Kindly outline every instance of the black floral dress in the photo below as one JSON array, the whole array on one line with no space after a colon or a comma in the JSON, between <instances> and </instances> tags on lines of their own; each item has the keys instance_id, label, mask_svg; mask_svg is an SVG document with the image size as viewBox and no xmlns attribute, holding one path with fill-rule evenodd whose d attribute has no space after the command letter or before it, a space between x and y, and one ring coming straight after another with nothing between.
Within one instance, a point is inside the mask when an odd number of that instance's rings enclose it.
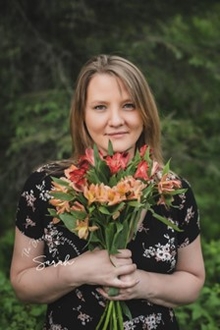
<instances>
[{"instance_id":1,"label":"black floral dress","mask_svg":"<svg viewBox=\"0 0 220 330\"><path fill-rule=\"evenodd\" d=\"M167 210L162 206L158 206L156 211L180 227L184 231L178 232L169 227L152 217L149 211L139 229L135 239L129 243L128 247L132 252L133 260L137 267L146 271L167 274L173 274L177 260L177 250L191 243L200 233L198 210L193 193L188 182L182 179L182 185L187 189L186 193L176 196L175 203L177 207ZM43 166L31 174L25 184L20 198L17 212L16 225L22 233L29 237L35 239L30 241L32 245L39 240L43 240L45 244L44 255L44 263L35 257L36 270L40 271L48 266L53 266L57 263L68 263L70 259L80 255L85 249L86 242L67 230L62 224L53 224L48 212L51 185L51 176L47 174L48 170L53 171L53 164ZM83 285L48 305L45 321L44 330L78 330L83 329L94 330L105 308L105 301L97 291L95 286ZM154 329L158 330L165 329L170 330L179 329L173 309L153 304L141 299L126 302L132 314L132 320L124 319L124 329L129 330L145 329L150 330Z\"/></svg>"}]
</instances>

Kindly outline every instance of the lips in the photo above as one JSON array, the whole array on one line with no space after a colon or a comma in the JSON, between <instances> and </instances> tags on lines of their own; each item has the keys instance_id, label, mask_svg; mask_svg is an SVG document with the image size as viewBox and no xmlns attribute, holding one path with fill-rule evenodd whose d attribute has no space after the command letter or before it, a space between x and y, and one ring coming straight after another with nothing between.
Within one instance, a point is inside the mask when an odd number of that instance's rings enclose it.
<instances>
[{"instance_id":1,"label":"lips","mask_svg":"<svg viewBox=\"0 0 220 330\"><path fill-rule=\"evenodd\" d=\"M106 133L105 135L110 136L114 136L112 137L116 136L119 136L128 134L128 132L114 132L110 133Z\"/></svg>"}]
</instances>

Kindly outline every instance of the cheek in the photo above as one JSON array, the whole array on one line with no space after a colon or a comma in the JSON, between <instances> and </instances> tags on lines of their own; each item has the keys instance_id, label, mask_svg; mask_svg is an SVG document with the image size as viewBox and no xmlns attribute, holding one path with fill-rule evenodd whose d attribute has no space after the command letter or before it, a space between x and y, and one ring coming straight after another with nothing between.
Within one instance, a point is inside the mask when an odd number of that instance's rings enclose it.
<instances>
[{"instance_id":1,"label":"cheek","mask_svg":"<svg viewBox=\"0 0 220 330\"><path fill-rule=\"evenodd\" d=\"M102 123L98 117L93 115L93 117L91 114L87 114L85 117L85 124L87 128L87 129L90 134L98 132L102 127Z\"/></svg>"},{"instance_id":2,"label":"cheek","mask_svg":"<svg viewBox=\"0 0 220 330\"><path fill-rule=\"evenodd\" d=\"M133 128L139 131L142 131L143 129L143 121L139 114L135 114L137 115L133 116L133 118L130 118L130 123Z\"/></svg>"}]
</instances>

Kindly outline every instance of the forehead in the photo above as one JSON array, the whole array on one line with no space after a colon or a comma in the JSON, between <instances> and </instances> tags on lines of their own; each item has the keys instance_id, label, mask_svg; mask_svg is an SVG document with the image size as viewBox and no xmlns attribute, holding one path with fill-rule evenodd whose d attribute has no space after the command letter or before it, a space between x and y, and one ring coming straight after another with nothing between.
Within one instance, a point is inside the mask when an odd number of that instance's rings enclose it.
<instances>
[{"instance_id":1,"label":"forehead","mask_svg":"<svg viewBox=\"0 0 220 330\"><path fill-rule=\"evenodd\" d=\"M99 94L103 93L105 94L109 93L110 94L116 91L122 95L122 94L126 94L130 95L130 93L128 89L122 79L117 76L113 74L102 73L98 73L93 76L90 81L87 87L87 96L90 97L94 96L94 94Z\"/></svg>"}]
</instances>

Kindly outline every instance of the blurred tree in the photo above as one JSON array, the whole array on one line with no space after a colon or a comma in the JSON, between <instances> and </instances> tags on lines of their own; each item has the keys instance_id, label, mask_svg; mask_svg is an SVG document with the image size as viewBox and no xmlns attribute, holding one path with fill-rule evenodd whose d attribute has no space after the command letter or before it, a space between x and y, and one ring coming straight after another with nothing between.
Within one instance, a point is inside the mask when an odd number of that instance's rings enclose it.
<instances>
[{"instance_id":1,"label":"blurred tree","mask_svg":"<svg viewBox=\"0 0 220 330\"><path fill-rule=\"evenodd\" d=\"M82 64L91 56L98 53L112 53L124 56L133 61L143 70L153 90L160 110L163 123L164 158L172 158L172 162L176 170L188 178L193 183L201 210L206 238L219 236L218 216L220 208L215 199L219 194L220 186L212 182L219 182L219 149L220 135L218 127L220 122L219 109L220 60L219 55L219 25L220 5L218 1L203 1L189 0L178 2L171 0L164 2L157 0L151 2L130 0L96 0L48 1L8 0L0 3L0 38L1 96L0 101L2 125L0 133L0 179L2 183L0 190L1 207L0 212L0 230L11 225L19 192L24 181L34 167L46 161L69 156L71 152L70 140L68 134L68 116L70 100L76 77Z\"/></svg>"}]
</instances>

